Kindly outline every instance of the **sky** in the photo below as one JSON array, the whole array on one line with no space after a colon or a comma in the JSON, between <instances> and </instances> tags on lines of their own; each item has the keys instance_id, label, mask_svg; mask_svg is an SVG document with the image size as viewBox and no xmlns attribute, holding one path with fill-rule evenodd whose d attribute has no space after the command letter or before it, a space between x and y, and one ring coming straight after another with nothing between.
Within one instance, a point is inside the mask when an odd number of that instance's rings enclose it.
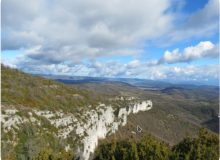
<instances>
[{"instance_id":1,"label":"sky","mask_svg":"<svg viewBox=\"0 0 220 160\"><path fill-rule=\"evenodd\" d=\"M25 72L36 74L49 74L79 76L106 77L113 77L136 78L158 80L165 80L175 82L203 82L207 84L218 84L219 64L219 0L197 0L195 1L187 0L113 0L109 1L95 0L2 0L2 30L1 28L2 45L1 60L3 64L13 68L17 68Z\"/></svg>"}]
</instances>

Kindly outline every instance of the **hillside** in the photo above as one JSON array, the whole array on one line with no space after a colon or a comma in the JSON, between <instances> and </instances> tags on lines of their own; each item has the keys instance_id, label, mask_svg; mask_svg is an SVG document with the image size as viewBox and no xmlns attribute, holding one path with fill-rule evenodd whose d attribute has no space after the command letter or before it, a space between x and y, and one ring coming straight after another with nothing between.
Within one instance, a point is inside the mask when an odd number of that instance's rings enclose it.
<instances>
[{"instance_id":1,"label":"hillside","mask_svg":"<svg viewBox=\"0 0 220 160\"><path fill-rule=\"evenodd\" d=\"M86 90L83 90L73 86L69 86L61 83L27 74L14 69L12 69L2 66L2 114L1 119L2 141L2 159L34 159L34 157L41 153L42 150L49 150L52 154L64 159L69 156L70 160L74 156L83 160L88 160L98 144L98 140L103 138L116 132L120 126L126 126L128 115L134 114L152 109L152 101L147 99L141 99L137 97L121 97L101 94Z\"/></svg>"},{"instance_id":2,"label":"hillside","mask_svg":"<svg viewBox=\"0 0 220 160\"><path fill-rule=\"evenodd\" d=\"M72 86L67 86L62 83L57 82L52 80L45 79L37 76L33 76L19 71L17 70L8 68L4 66L1 66L2 72L1 71L2 81L2 105L14 105L22 107L22 106L27 107L45 109L50 109L54 110L56 109L73 110L81 108L90 105L94 106L97 105L97 101L100 101L100 97L96 94L92 94L85 90L78 90ZM102 96L102 101L104 98Z\"/></svg>"},{"instance_id":3,"label":"hillside","mask_svg":"<svg viewBox=\"0 0 220 160\"><path fill-rule=\"evenodd\" d=\"M143 112L136 115L132 115L128 117L128 124L125 126L120 128L118 132L108 139L116 138L121 139L130 137L134 137L133 131L136 131L137 125L141 126L143 133L134 136L139 139L143 134L148 133L152 134L158 138L173 145L177 143L187 135L196 136L198 131L200 127L204 127L208 128L217 133L219 132L218 106L219 102L218 98L219 92L218 87L212 86L204 86L182 85L175 85L160 89L154 90L149 90L143 87L133 86L129 84L124 83L108 82L96 83L91 83L72 84L76 87L107 94L112 95L117 94L121 96L136 96L142 98L150 97L148 98L152 100L154 108L148 112Z\"/></svg>"},{"instance_id":4,"label":"hillside","mask_svg":"<svg viewBox=\"0 0 220 160\"><path fill-rule=\"evenodd\" d=\"M2 66L2 115L1 119L2 141L2 155L3 159L25 159L37 157L36 160L45 155L51 155L63 159L81 158L83 160L89 159L94 153L99 141L103 139L107 142L114 140L120 140L132 139L137 142L147 134L152 134L157 140L162 141L170 146L174 146L187 136L193 137L197 137L201 127L205 127L218 134L218 90L214 87L176 86L164 88L159 86L158 90L146 89L150 86L144 87L135 86L125 82L107 81L97 81L80 83L68 83L66 84L52 80L39 77L24 73L18 70L12 69ZM142 129L139 133L137 130L137 126Z\"/></svg>"}]
</instances>

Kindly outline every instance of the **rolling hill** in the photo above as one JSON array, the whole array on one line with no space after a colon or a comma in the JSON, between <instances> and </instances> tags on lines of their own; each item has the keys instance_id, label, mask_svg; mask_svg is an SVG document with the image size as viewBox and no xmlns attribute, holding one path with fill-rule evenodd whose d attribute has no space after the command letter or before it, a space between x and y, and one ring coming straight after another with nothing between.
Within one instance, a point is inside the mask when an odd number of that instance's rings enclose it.
<instances>
[{"instance_id":1,"label":"rolling hill","mask_svg":"<svg viewBox=\"0 0 220 160\"><path fill-rule=\"evenodd\" d=\"M2 95L1 99L2 113L1 121L2 139L2 155L3 159L33 159L37 156L44 156L45 152L50 153L59 159L70 159L73 157L87 160L94 153L99 141L103 139L107 142L114 140L123 140L127 139L140 140L147 134L152 134L157 140L162 141L171 146L175 145L181 141L187 136L193 137L197 137L200 129L204 127L210 130L213 134L217 134L219 130L218 121L218 106L219 102L218 98L219 92L218 87L210 86L177 85L167 84L151 83L139 85L117 80L111 80L95 79L88 81L81 81L72 83L72 80L53 79L43 78L39 76L27 74L15 69L2 66L2 70L1 74L2 78ZM141 131L136 130L138 126Z\"/></svg>"}]
</instances>

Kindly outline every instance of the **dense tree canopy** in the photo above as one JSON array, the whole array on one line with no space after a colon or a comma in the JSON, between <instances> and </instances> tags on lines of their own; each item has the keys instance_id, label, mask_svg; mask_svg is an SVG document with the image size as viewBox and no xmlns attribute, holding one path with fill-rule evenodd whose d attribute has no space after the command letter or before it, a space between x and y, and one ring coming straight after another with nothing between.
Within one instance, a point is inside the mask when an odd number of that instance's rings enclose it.
<instances>
[{"instance_id":1,"label":"dense tree canopy","mask_svg":"<svg viewBox=\"0 0 220 160\"><path fill-rule=\"evenodd\" d=\"M211 133L204 129L202 129L199 134L198 138L190 138L188 137L186 138L182 141L172 148L173 154L173 155L172 159L189 160L209 160L214 160L219 158L219 141L218 137L214 134Z\"/></svg>"},{"instance_id":2,"label":"dense tree canopy","mask_svg":"<svg viewBox=\"0 0 220 160\"><path fill-rule=\"evenodd\" d=\"M58 153L52 153L54 152L50 149L45 149L41 151L38 155L31 159L34 160L73 160L75 159L73 154L70 152L62 151Z\"/></svg>"},{"instance_id":3,"label":"dense tree canopy","mask_svg":"<svg viewBox=\"0 0 220 160\"><path fill-rule=\"evenodd\" d=\"M219 141L218 136L204 129L202 129L199 134L197 138L192 138L188 137L184 139L179 143L171 148L166 144L157 140L153 137L149 135L144 136L141 140L137 141L132 140L128 141L124 140L111 142L112 143L104 142L98 147L95 153L94 160L213 160L218 159L219 153L218 147L219 145Z\"/></svg>"}]
</instances>

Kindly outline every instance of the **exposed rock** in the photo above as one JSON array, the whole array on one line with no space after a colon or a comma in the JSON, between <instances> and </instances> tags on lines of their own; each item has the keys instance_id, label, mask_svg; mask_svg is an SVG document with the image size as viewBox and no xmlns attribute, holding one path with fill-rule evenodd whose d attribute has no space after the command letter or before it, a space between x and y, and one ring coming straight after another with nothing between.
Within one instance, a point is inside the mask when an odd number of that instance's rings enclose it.
<instances>
[{"instance_id":1,"label":"exposed rock","mask_svg":"<svg viewBox=\"0 0 220 160\"><path fill-rule=\"evenodd\" d=\"M117 115L115 113L116 108L109 106L104 105L106 104L101 104L95 109L89 110L85 112L77 119L74 114L69 113L67 114L61 111L56 112L45 110L33 110L28 112L28 117L18 115L18 110L14 109L4 109L4 112L1 117L1 121L3 125L4 132L8 132L14 128L19 129L19 125L21 125L26 122L36 123L37 124L41 124L40 119L34 117L34 115L39 117L43 117L47 119L50 123L52 125L58 129L57 137L64 139L68 138L72 132L79 136L78 144L84 144L78 149L78 153L81 159L85 160L89 159L91 153L93 153L95 149L98 144L98 140L105 138L108 134L115 133L120 125L124 126L127 122L127 116L132 113L134 114L140 111L146 111L152 109L152 103L149 99L148 101L142 101L120 109ZM67 150L71 149L68 144L65 148Z\"/></svg>"}]
</instances>

